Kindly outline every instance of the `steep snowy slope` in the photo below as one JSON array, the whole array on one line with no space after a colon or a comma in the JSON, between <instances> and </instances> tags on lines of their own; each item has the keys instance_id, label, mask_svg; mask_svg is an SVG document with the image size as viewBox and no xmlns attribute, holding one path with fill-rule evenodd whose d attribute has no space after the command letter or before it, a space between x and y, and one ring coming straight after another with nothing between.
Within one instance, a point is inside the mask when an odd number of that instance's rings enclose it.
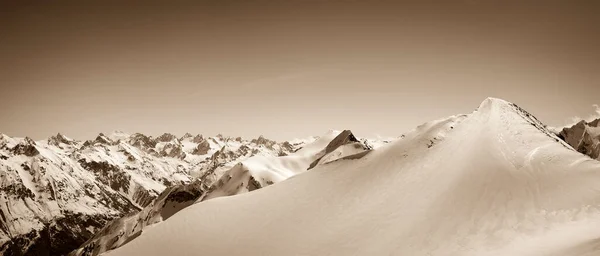
<instances>
[{"instance_id":1,"label":"steep snowy slope","mask_svg":"<svg viewBox=\"0 0 600 256\"><path fill-rule=\"evenodd\" d=\"M218 169L214 169L206 173L193 183L174 187L167 189L154 201L140 212L114 221L88 241L79 249L75 251L70 255L95 255L118 247L136 238L149 226L167 219L180 210L195 203L218 197L240 194L261 188L286 179L296 174L308 170L310 164L326 156L332 160L346 156L348 152L352 153L366 151L367 147L359 142L349 130L341 132L333 130L304 146L302 142L294 143L300 149L293 153L282 155L259 154L242 161L223 173L217 175ZM346 152L340 152L335 150L352 144L353 150ZM260 139L252 143L276 145L275 143L261 142ZM213 177L221 177L218 181ZM334 157L329 155L335 153Z\"/></svg>"},{"instance_id":2,"label":"steep snowy slope","mask_svg":"<svg viewBox=\"0 0 600 256\"><path fill-rule=\"evenodd\" d=\"M600 160L600 119L597 119L590 122L581 121L571 127L567 127L563 128L559 135L564 140L570 145L578 151L589 156L594 159Z\"/></svg>"},{"instance_id":3,"label":"steep snowy slope","mask_svg":"<svg viewBox=\"0 0 600 256\"><path fill-rule=\"evenodd\" d=\"M167 133L155 138L139 134L128 135L119 131L108 135L100 134L93 140L78 142L59 134L43 141L34 141L28 138L13 138L0 134L0 253L7 255L26 253L60 255L70 252L87 240L110 220L138 211L152 202L165 188L189 183L211 163L212 153L227 154L228 158L218 158L218 164L224 165L231 161L236 163L255 152L272 152L276 155L285 150L281 143L269 144L270 148L251 141L222 137L206 138L188 135L179 138ZM242 152L238 152L241 147L247 148Z\"/></svg>"},{"instance_id":4,"label":"steep snowy slope","mask_svg":"<svg viewBox=\"0 0 600 256\"><path fill-rule=\"evenodd\" d=\"M600 255L600 163L582 155L560 140L529 114L514 105L498 99L486 99L475 113L436 121L423 125L391 144L378 148L358 159L330 162L274 185L253 192L231 197L223 197L190 206L108 255L394 255Z\"/></svg>"}]
</instances>

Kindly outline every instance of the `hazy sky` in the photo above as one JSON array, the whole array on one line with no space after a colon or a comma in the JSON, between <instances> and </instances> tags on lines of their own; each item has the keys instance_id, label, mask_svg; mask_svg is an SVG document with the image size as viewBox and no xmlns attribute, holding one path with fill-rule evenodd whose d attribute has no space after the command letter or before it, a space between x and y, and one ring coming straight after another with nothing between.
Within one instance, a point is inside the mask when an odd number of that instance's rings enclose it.
<instances>
[{"instance_id":1,"label":"hazy sky","mask_svg":"<svg viewBox=\"0 0 600 256\"><path fill-rule=\"evenodd\" d=\"M568 122L572 116L585 116L593 112L592 104L600 101L600 1L387 1L220 1L152 2L115 2L94 4L90 1L28 4L2 2L0 8L0 132L13 136L26 136L42 139L59 132L78 139L92 139L97 133L118 130L156 135L167 131L181 136L184 132L252 137L262 134L273 139L286 139L322 134L328 129L352 129L357 136L397 136L426 121L454 114L471 112L489 95L517 103L547 124L558 125Z\"/></svg>"}]
</instances>

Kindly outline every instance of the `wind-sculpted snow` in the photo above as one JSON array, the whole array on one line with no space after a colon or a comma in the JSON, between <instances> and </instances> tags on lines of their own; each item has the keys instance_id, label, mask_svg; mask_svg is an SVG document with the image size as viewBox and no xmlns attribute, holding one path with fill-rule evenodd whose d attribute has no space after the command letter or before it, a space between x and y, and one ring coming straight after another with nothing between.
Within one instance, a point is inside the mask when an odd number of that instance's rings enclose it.
<instances>
[{"instance_id":1,"label":"wind-sculpted snow","mask_svg":"<svg viewBox=\"0 0 600 256\"><path fill-rule=\"evenodd\" d=\"M155 138L141 134L128 135L119 131L108 135L100 134L93 140L79 142L60 134L41 141L34 141L29 138L12 138L0 133L0 253L7 255L48 255L65 255L89 239L110 221L125 215L131 216L150 204L168 187L184 186L206 172L208 165L225 166L230 162L236 163L256 153L275 154L288 150L286 143L264 144L221 136L217 138L187 135L181 138L167 133ZM210 157L217 152L225 157Z\"/></svg>"},{"instance_id":2,"label":"wind-sculpted snow","mask_svg":"<svg viewBox=\"0 0 600 256\"><path fill-rule=\"evenodd\" d=\"M475 112L427 123L404 135L402 139L378 148L359 158L324 164L274 185L240 195L215 199L189 206L108 255L392 255L523 255L600 255L600 163L573 150L515 105L501 100L489 98Z\"/></svg>"}]
</instances>

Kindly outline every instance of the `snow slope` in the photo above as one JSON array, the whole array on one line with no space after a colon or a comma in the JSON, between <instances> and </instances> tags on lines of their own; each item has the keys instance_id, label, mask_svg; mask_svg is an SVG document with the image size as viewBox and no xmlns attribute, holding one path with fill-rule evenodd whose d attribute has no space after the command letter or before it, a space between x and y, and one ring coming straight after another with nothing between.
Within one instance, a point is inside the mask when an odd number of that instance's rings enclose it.
<instances>
[{"instance_id":1,"label":"snow slope","mask_svg":"<svg viewBox=\"0 0 600 256\"><path fill-rule=\"evenodd\" d=\"M140 237L107 255L394 255L600 255L600 163L578 153L548 130L532 116L513 104L497 99L485 99L476 112L427 123L406 134L404 138L378 148L358 159L330 162L276 184L253 192L230 197L223 197L190 206L144 233Z\"/></svg>"}]
</instances>

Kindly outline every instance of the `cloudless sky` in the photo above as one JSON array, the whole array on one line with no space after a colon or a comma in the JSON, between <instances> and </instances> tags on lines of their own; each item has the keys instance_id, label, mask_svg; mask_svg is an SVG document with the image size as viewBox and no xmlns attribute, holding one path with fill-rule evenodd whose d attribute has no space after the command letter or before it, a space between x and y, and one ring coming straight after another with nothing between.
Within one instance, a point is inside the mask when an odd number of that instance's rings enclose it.
<instances>
[{"instance_id":1,"label":"cloudless sky","mask_svg":"<svg viewBox=\"0 0 600 256\"><path fill-rule=\"evenodd\" d=\"M13 136L26 136L42 139L59 132L78 139L90 139L100 132L119 130L156 135L166 132L181 135L186 132L213 135L219 133L250 138L260 135L279 140L321 134L330 129L351 129L358 136L397 136L424 122L450 115L471 112L488 96L498 97L518 104L549 125L564 125L574 116L585 116L593 112L592 105L600 102L600 1L504 1L482 0L455 1L165 1L161 2L101 1L0 3L0 132Z\"/></svg>"}]
</instances>

